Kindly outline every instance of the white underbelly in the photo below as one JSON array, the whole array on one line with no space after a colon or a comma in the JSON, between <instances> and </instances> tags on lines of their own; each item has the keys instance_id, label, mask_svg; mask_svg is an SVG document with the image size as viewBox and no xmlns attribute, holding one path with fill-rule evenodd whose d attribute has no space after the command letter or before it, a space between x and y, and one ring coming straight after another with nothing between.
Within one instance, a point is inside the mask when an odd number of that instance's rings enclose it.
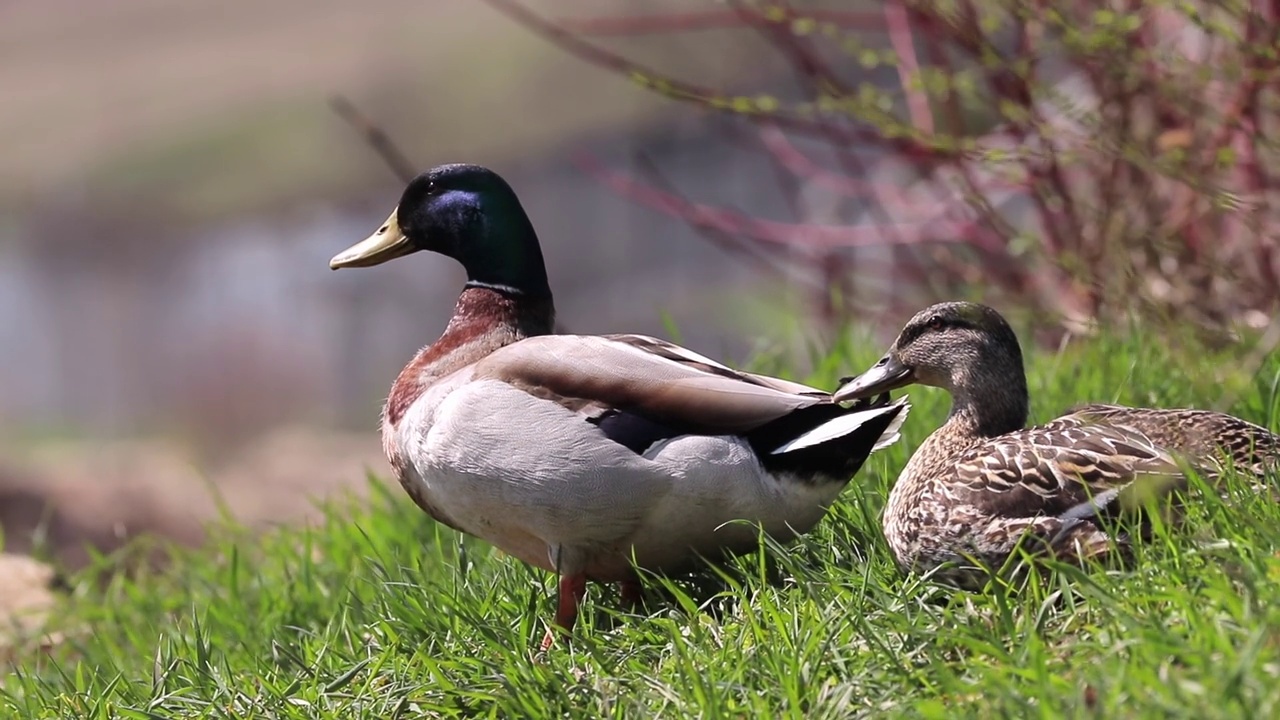
<instances>
[{"instance_id":1,"label":"white underbelly","mask_svg":"<svg viewBox=\"0 0 1280 720\"><path fill-rule=\"evenodd\" d=\"M586 572L598 579L620 579L626 575L633 550L640 566L653 570L674 570L693 564L697 555L712 556L756 547L759 527L782 541L813 528L840 490L840 483L811 484L766 474L746 441L735 437L685 436L659 443L641 456L612 441L576 413L497 381L437 384L410 408L390 439L409 462L402 480L416 485L427 500L462 529L536 566L553 569L550 557L556 547L587 564Z\"/></svg>"}]
</instances>

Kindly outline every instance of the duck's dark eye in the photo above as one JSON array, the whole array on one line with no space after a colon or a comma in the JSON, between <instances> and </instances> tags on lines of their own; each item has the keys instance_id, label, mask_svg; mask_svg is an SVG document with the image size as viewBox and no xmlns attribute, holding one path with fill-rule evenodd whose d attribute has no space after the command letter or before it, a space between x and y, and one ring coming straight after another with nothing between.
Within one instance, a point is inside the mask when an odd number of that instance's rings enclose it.
<instances>
[{"instance_id":1,"label":"duck's dark eye","mask_svg":"<svg viewBox=\"0 0 1280 720\"><path fill-rule=\"evenodd\" d=\"M945 324L943 319L938 316L934 316L928 321L927 326L929 329L934 331L941 330Z\"/></svg>"}]
</instances>

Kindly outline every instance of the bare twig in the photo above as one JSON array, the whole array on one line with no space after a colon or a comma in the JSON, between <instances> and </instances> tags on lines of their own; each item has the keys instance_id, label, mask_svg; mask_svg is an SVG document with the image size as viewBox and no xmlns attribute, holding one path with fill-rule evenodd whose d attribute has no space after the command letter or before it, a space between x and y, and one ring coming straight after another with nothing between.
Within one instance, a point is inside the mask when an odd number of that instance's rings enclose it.
<instances>
[{"instance_id":1,"label":"bare twig","mask_svg":"<svg viewBox=\"0 0 1280 720\"><path fill-rule=\"evenodd\" d=\"M621 195L650 208L683 220L696 227L734 234L764 243L815 248L864 247L890 244L885 235L885 229L873 224L854 226L826 225L807 223L788 223L755 218L739 211L692 202L680 194L667 191L618 172L607 169L591 156L579 156L576 165ZM981 242L984 230L972 221L937 219L926 222L897 224L894 230L902 234L899 243L906 245L927 242Z\"/></svg>"},{"instance_id":2,"label":"bare twig","mask_svg":"<svg viewBox=\"0 0 1280 720\"><path fill-rule=\"evenodd\" d=\"M719 228L707 225L696 226L692 227L712 244L732 254L741 256L758 269L780 277L783 273L778 252L786 250L782 245L755 243L749 238L729 233ZM684 199L676 187L661 171L651 157L644 153L639 153L633 158L641 170L641 174L649 178L651 183L672 197ZM599 167L591 157L584 155L578 159L579 166L587 168Z\"/></svg>"},{"instance_id":3,"label":"bare twig","mask_svg":"<svg viewBox=\"0 0 1280 720\"><path fill-rule=\"evenodd\" d=\"M330 100L330 108L356 130L401 181L407 184L418 174L415 166L399 148L385 131L364 114L345 96L335 95Z\"/></svg>"},{"instance_id":4,"label":"bare twig","mask_svg":"<svg viewBox=\"0 0 1280 720\"><path fill-rule=\"evenodd\" d=\"M743 27L744 22L740 13L733 10L708 10L702 11L660 13L640 15L572 18L561 18L556 23L572 33L584 36L606 37L617 36L625 37L678 32L690 32ZM875 14L864 12L814 9L803 16L816 22L831 23L840 28L876 28ZM779 21L788 22L794 20L796 16L782 16Z\"/></svg>"},{"instance_id":5,"label":"bare twig","mask_svg":"<svg viewBox=\"0 0 1280 720\"><path fill-rule=\"evenodd\" d=\"M834 138L842 145L850 147L866 144L884 145L906 157L918 159L935 159L947 154L906 137L889 138L866 128L847 127L833 128L812 118L781 108L766 111L755 108L740 109L724 95L709 88L676 79L585 41L563 27L533 12L516 0L482 0L515 21L566 51L591 64L620 73L647 88L672 99L693 103L703 107L748 118L763 117L782 128L828 139Z\"/></svg>"}]
</instances>

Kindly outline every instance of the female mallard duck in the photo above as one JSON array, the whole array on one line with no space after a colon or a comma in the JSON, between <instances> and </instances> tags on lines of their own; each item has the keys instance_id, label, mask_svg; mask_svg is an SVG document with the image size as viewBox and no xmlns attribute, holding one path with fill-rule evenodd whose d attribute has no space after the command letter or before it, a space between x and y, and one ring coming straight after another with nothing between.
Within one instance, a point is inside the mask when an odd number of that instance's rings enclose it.
<instances>
[{"instance_id":1,"label":"female mallard duck","mask_svg":"<svg viewBox=\"0 0 1280 720\"><path fill-rule=\"evenodd\" d=\"M1084 405L1044 425L1024 429L1028 416L1028 395L1019 341L1003 317L992 308L972 303L956 302L934 305L911 318L883 359L861 376L846 379L834 397L839 403L916 383L944 388L954 399L948 420L916 450L892 489L883 518L886 539L901 565L924 570L970 558L999 567L1025 538L1040 541L1045 548L1068 559L1095 556L1110 546L1100 517L1126 504L1122 490L1141 478L1182 480L1183 461L1210 475L1221 470L1224 457L1245 472L1260 474L1280 460L1280 438L1263 428L1225 414L1189 409L1167 410L1101 405Z\"/></svg>"},{"instance_id":2,"label":"female mallard duck","mask_svg":"<svg viewBox=\"0 0 1280 720\"><path fill-rule=\"evenodd\" d=\"M385 451L402 486L421 508L443 524L483 539L530 564L560 574L556 625L571 630L588 580L623 583L624 600L636 599L634 566L662 573L693 567L698 556L715 557L757 547L759 530L732 521L747 520L782 540L810 530L870 453L894 442L909 407L904 400L889 404L888 395L847 408L833 402L829 393L785 380L738 372L672 343L636 335L553 335L554 308L537 236L513 190L494 172L472 165L445 165L419 176L407 186L395 211L371 237L332 258L331 268L371 266L424 249L445 255L464 265L468 279L442 337L418 353L396 379L384 408L382 430Z\"/></svg>"}]
</instances>

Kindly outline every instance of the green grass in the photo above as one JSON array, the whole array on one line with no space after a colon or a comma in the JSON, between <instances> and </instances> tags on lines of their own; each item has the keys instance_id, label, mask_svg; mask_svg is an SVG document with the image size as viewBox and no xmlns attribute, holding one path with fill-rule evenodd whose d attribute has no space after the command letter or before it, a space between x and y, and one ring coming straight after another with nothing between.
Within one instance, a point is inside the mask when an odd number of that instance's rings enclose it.
<instances>
[{"instance_id":1,"label":"green grass","mask_svg":"<svg viewBox=\"0 0 1280 720\"><path fill-rule=\"evenodd\" d=\"M915 407L901 443L871 460L818 530L796 545L747 556L708 583L656 582L646 614L614 611L615 591L593 586L576 639L535 663L531 654L552 609L552 578L431 522L392 487L364 504L338 502L321 525L250 538L233 530L201 551L176 551L169 571L117 576L104 587L84 573L54 626L69 638L48 655L31 655L3 680L0 717L242 718L537 717L1111 717L1269 717L1280 712L1280 508L1229 477L1225 502L1209 496L1195 506L1185 530L1160 530L1131 571L1065 568L1017 588L965 594L895 570L876 520L888 487L912 448L942 420L948 403L938 390L912 389ZM1223 408L1276 428L1280 359L1272 357L1259 372L1238 372L1228 357L1185 356L1133 339L1099 341L1029 358L1034 414L1040 421L1085 400ZM874 361L881 347L852 342L819 364L819 384Z\"/></svg>"}]
</instances>

